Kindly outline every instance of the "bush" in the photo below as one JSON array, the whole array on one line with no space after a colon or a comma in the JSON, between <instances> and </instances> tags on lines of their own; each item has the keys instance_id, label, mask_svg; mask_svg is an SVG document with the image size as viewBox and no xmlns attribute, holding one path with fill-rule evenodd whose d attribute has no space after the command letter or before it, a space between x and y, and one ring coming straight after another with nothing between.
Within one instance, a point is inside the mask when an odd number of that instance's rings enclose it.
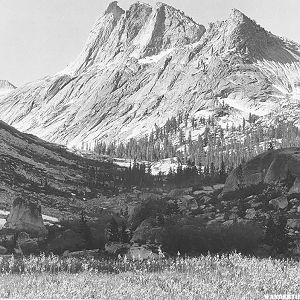
<instances>
[{"instance_id":1,"label":"bush","mask_svg":"<svg viewBox=\"0 0 300 300\"><path fill-rule=\"evenodd\" d=\"M266 230L264 238L264 242L268 245L272 247L274 254L287 254L287 253L294 245L294 243L292 239L288 234L287 224L287 220L285 216L284 215L280 215L276 218L271 217L273 216L269 216L266 226Z\"/></svg>"},{"instance_id":2,"label":"bush","mask_svg":"<svg viewBox=\"0 0 300 300\"><path fill-rule=\"evenodd\" d=\"M182 226L178 225L170 225L165 227L162 238L163 242L163 250L172 255L176 254L178 251L183 254L194 255L206 254L207 252L214 253L225 253L235 251L245 254L250 254L254 253L263 237L263 230L254 224L235 223L230 226L204 227L197 227L193 225L186 225Z\"/></svg>"}]
</instances>

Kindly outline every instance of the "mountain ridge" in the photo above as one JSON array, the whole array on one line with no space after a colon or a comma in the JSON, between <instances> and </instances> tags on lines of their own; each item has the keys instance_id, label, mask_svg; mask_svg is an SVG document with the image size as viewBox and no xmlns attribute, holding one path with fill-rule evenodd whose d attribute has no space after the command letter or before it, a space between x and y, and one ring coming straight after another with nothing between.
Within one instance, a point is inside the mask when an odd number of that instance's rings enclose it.
<instances>
[{"instance_id":1,"label":"mountain ridge","mask_svg":"<svg viewBox=\"0 0 300 300\"><path fill-rule=\"evenodd\" d=\"M99 140L120 142L135 137L141 137L151 132L155 126L163 126L167 119L181 112L188 113L191 118L214 117L219 125L225 128L227 124L238 124L251 113L268 122L268 114L282 113L282 104L290 99L298 99L300 78L300 49L296 43L282 39L268 32L238 10L234 9L227 20L210 24L207 29L171 6L160 4L153 7L139 2L132 5L126 12L115 1L108 6L106 11L97 21L91 32L87 42L78 58L61 72L32 83L18 89L0 101L0 118L19 129L35 134L47 140L78 148L87 143L92 150ZM224 104L227 108L223 117L216 117L216 109ZM197 128L199 132L203 132L204 128Z\"/></svg>"}]
</instances>

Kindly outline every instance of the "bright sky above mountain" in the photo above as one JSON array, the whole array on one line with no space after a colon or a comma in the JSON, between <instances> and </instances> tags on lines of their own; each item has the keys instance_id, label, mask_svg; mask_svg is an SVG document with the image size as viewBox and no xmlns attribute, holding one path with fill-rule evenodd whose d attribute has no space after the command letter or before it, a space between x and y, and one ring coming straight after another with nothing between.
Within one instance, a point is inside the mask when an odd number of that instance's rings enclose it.
<instances>
[{"instance_id":1,"label":"bright sky above mountain","mask_svg":"<svg viewBox=\"0 0 300 300\"><path fill-rule=\"evenodd\" d=\"M103 13L111 0L0 0L0 79L6 79L19 86L27 82L32 81L61 70L78 55L86 40L90 30L98 17ZM237 8L268 30L277 35L286 37L300 43L300 23L299 19L300 5L299 0L187 0L164 0L163 2L182 10L197 22L206 26L210 22L226 19L229 15L231 8ZM135 0L118 0L119 5L126 10ZM145 0L146 3L153 4L157 2L153 0Z\"/></svg>"}]
</instances>

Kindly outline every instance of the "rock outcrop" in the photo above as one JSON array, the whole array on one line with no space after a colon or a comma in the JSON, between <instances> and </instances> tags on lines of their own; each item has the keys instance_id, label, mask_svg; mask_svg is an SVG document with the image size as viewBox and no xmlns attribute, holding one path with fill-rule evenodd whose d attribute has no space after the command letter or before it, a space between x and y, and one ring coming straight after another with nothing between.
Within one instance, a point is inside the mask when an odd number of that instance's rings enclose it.
<instances>
[{"instance_id":1,"label":"rock outcrop","mask_svg":"<svg viewBox=\"0 0 300 300\"><path fill-rule=\"evenodd\" d=\"M41 206L39 202L35 200L31 200L26 198L19 197L14 200L10 213L7 218L7 221L4 227L8 228L13 229L19 232L26 232L30 234L42 236L47 234L47 231L43 222L41 211Z\"/></svg>"},{"instance_id":2,"label":"rock outcrop","mask_svg":"<svg viewBox=\"0 0 300 300\"><path fill-rule=\"evenodd\" d=\"M256 185L260 183L273 184L280 183L287 183L290 188L290 192L293 193L298 192L298 183L300 179L300 148L285 148L287 149L270 150L259 155L245 163L240 167L233 170L227 179L223 190L221 196L226 196L238 190L240 186L246 186Z\"/></svg>"}]
</instances>

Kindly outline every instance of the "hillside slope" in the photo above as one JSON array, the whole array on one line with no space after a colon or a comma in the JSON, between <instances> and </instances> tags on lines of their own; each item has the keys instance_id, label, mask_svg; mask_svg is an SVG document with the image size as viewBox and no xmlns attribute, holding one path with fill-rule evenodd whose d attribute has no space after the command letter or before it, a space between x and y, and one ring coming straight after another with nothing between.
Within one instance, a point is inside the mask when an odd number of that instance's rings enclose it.
<instances>
[{"instance_id":1,"label":"hillside slope","mask_svg":"<svg viewBox=\"0 0 300 300\"><path fill-rule=\"evenodd\" d=\"M156 126L163 126L167 119L182 112L196 119L213 116L218 124L225 128L227 124L238 123L251 114L256 115L267 125L274 117L291 118L297 122L299 110L298 103L300 95L300 46L294 42L279 38L262 28L238 10L233 10L227 20L211 24L206 29L173 7L160 3L153 7L139 2L134 4L126 12L113 1L99 19L92 30L86 44L78 58L61 72L19 88L0 101L0 118L16 128L36 135L42 138L72 147L80 148L84 145L92 149L98 141L123 141L133 137L140 137L150 132Z\"/></svg>"},{"instance_id":2,"label":"hillside slope","mask_svg":"<svg viewBox=\"0 0 300 300\"><path fill-rule=\"evenodd\" d=\"M57 217L80 212L84 207L84 200L94 198L108 191L99 185L97 187L92 184L90 169L97 169L98 173L107 176L107 181L112 171L113 166L108 163L86 158L75 154L58 145L46 142L32 135L22 133L1 121L0 122L0 209L5 210L9 210L14 199L18 196L26 195L30 198L36 198L40 200L42 204L44 212Z\"/></svg>"}]
</instances>

